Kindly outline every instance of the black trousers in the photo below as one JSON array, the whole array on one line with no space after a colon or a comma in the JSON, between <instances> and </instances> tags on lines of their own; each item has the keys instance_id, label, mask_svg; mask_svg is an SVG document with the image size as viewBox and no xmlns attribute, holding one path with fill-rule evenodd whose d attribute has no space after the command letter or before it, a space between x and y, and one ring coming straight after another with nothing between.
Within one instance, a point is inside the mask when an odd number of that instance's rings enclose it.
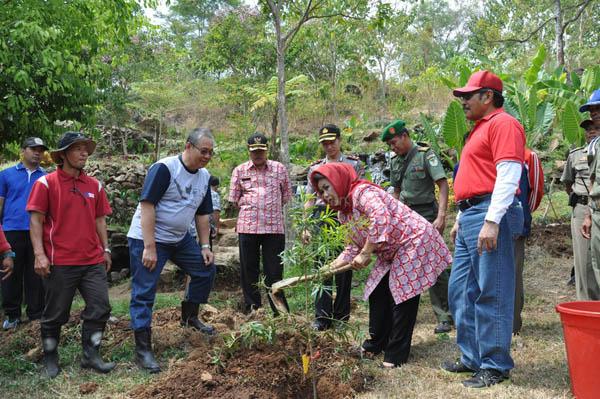
<instances>
[{"instance_id":1,"label":"black trousers","mask_svg":"<svg viewBox=\"0 0 600 399\"><path fill-rule=\"evenodd\" d=\"M334 275L336 290L336 297L333 301L332 294L332 288L333 278L324 280L324 288L319 296L317 296L315 303L315 311L317 320L321 323L329 325L332 320L348 321L350 317L351 297L352 270Z\"/></svg>"},{"instance_id":2,"label":"black trousers","mask_svg":"<svg viewBox=\"0 0 600 399\"><path fill-rule=\"evenodd\" d=\"M397 365L407 363L409 355L412 337L418 311L420 294L399 304L395 304L389 288L389 272L383 278L369 297L369 328L370 338L363 343L363 350L377 354L384 350L384 361Z\"/></svg>"},{"instance_id":3,"label":"black trousers","mask_svg":"<svg viewBox=\"0 0 600 399\"><path fill-rule=\"evenodd\" d=\"M21 306L23 302L23 292L25 297L26 311L29 320L35 320L41 317L44 305L44 293L41 279L34 271L34 255L30 237L28 229L20 231L6 231L5 233L7 240L15 253L13 274L6 280L1 282L3 308L6 316L12 320L21 318Z\"/></svg>"},{"instance_id":4,"label":"black trousers","mask_svg":"<svg viewBox=\"0 0 600 399\"><path fill-rule=\"evenodd\" d=\"M285 248L285 234L245 234L239 233L239 244L241 281L244 303L244 311L249 311L253 308L257 308L261 306L261 296L258 284L260 272L260 260L262 254L263 270L265 277L265 283L268 288L274 283L282 279L283 273L283 266L280 255ZM270 298L269 302L274 313L278 313ZM281 291L279 297L287 304L285 297Z\"/></svg>"},{"instance_id":5,"label":"black trousers","mask_svg":"<svg viewBox=\"0 0 600 399\"><path fill-rule=\"evenodd\" d=\"M110 315L111 309L108 296L108 287L105 268L103 264L96 265L76 266L51 266L50 275L43 279L46 296L46 304L41 321L41 331L42 337L51 336L57 336L62 325L69 320L71 305L77 289L85 301L85 307L81 315L84 325L94 330L103 328Z\"/></svg>"},{"instance_id":6,"label":"black trousers","mask_svg":"<svg viewBox=\"0 0 600 399\"><path fill-rule=\"evenodd\" d=\"M338 274L331 278L324 280L323 284L324 288L320 294L317 294L315 301L315 316L319 323L329 326L332 320L348 321L350 317L351 304L352 270ZM326 211L326 206L315 206L312 217L319 218L321 213ZM335 280L336 296L335 301L333 300L332 293L333 286L332 285ZM318 226L319 229L325 227L325 222Z\"/></svg>"}]
</instances>

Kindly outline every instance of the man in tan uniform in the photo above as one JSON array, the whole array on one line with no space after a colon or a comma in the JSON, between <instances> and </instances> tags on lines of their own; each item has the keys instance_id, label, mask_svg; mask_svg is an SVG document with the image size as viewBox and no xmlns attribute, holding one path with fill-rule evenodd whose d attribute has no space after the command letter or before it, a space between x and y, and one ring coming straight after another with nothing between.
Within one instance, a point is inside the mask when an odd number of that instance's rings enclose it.
<instances>
[{"instance_id":1,"label":"man in tan uniform","mask_svg":"<svg viewBox=\"0 0 600 399\"><path fill-rule=\"evenodd\" d=\"M588 145L592 139L597 136L598 132L591 121L584 121L581 125L586 131L586 145L572 150L569 154L561 180L565 185L566 190L569 195L569 205L573 208L571 220L571 229L574 257L575 279L576 295L578 300L587 300L600 298L596 284L589 283L596 280L587 274L592 273L592 261L590 249L590 240L580 233L585 218L589 213L588 202L592 185L590 179L590 171L588 167Z\"/></svg>"}]
</instances>

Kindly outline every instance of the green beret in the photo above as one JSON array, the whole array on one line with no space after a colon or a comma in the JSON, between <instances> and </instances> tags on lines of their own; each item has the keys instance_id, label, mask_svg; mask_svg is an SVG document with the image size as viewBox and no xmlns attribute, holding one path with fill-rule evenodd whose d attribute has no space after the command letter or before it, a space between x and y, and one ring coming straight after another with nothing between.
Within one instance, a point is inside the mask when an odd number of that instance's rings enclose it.
<instances>
[{"instance_id":1,"label":"green beret","mask_svg":"<svg viewBox=\"0 0 600 399\"><path fill-rule=\"evenodd\" d=\"M401 120L396 120L385 127L381 135L381 141L386 142L396 135L402 134L403 132L407 131L405 121Z\"/></svg>"}]
</instances>

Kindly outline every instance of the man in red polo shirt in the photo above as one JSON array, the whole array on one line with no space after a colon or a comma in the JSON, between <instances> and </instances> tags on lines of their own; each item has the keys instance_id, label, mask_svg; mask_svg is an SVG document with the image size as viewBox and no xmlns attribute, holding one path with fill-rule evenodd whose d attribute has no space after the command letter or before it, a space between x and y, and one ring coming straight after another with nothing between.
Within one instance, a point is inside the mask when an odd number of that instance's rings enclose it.
<instances>
[{"instance_id":1,"label":"man in red polo shirt","mask_svg":"<svg viewBox=\"0 0 600 399\"><path fill-rule=\"evenodd\" d=\"M454 90L454 95L460 98L467 118L476 123L467 138L454 184L455 196L460 213L451 232L451 236L455 243L454 259L449 284L449 303L457 331L457 343L461 351L460 360L443 362L442 368L451 372L466 372L473 373L472 377L462 382L466 387L479 388L490 386L507 380L514 365L510 352L512 334L515 284L514 238L523 231L523 210L516 196L522 171L524 156L525 138L524 129L518 121L503 110L502 81L490 71L478 71L471 76L466 87Z\"/></svg>"},{"instance_id":2,"label":"man in red polo shirt","mask_svg":"<svg viewBox=\"0 0 600 399\"><path fill-rule=\"evenodd\" d=\"M99 354L99 348L106 322L110 314L106 274L112 264L108 242L106 218L111 212L106 194L100 182L82 172L88 158L94 151L96 143L79 132L66 132L59 141L59 148L49 154L58 166L56 171L40 178L34 185L26 207L31 214L30 231L35 258L35 271L42 277L46 296L46 304L41 321L41 332L45 369L48 376L53 379L60 371L57 348L59 343L61 326L67 322L75 290L79 291L85 302L85 308L81 314L82 323L82 341L83 355L80 366L105 373L113 369L116 364L103 362Z\"/></svg>"}]
</instances>

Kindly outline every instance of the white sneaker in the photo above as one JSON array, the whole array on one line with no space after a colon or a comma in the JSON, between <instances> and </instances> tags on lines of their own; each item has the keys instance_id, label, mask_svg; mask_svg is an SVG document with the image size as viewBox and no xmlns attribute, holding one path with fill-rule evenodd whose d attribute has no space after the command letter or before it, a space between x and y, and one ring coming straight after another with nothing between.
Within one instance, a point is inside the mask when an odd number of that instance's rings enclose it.
<instances>
[{"instance_id":1,"label":"white sneaker","mask_svg":"<svg viewBox=\"0 0 600 399\"><path fill-rule=\"evenodd\" d=\"M16 329L21 320L17 319L13 320L12 321L7 318L8 319L5 319L2 326L4 330L15 329Z\"/></svg>"}]
</instances>

